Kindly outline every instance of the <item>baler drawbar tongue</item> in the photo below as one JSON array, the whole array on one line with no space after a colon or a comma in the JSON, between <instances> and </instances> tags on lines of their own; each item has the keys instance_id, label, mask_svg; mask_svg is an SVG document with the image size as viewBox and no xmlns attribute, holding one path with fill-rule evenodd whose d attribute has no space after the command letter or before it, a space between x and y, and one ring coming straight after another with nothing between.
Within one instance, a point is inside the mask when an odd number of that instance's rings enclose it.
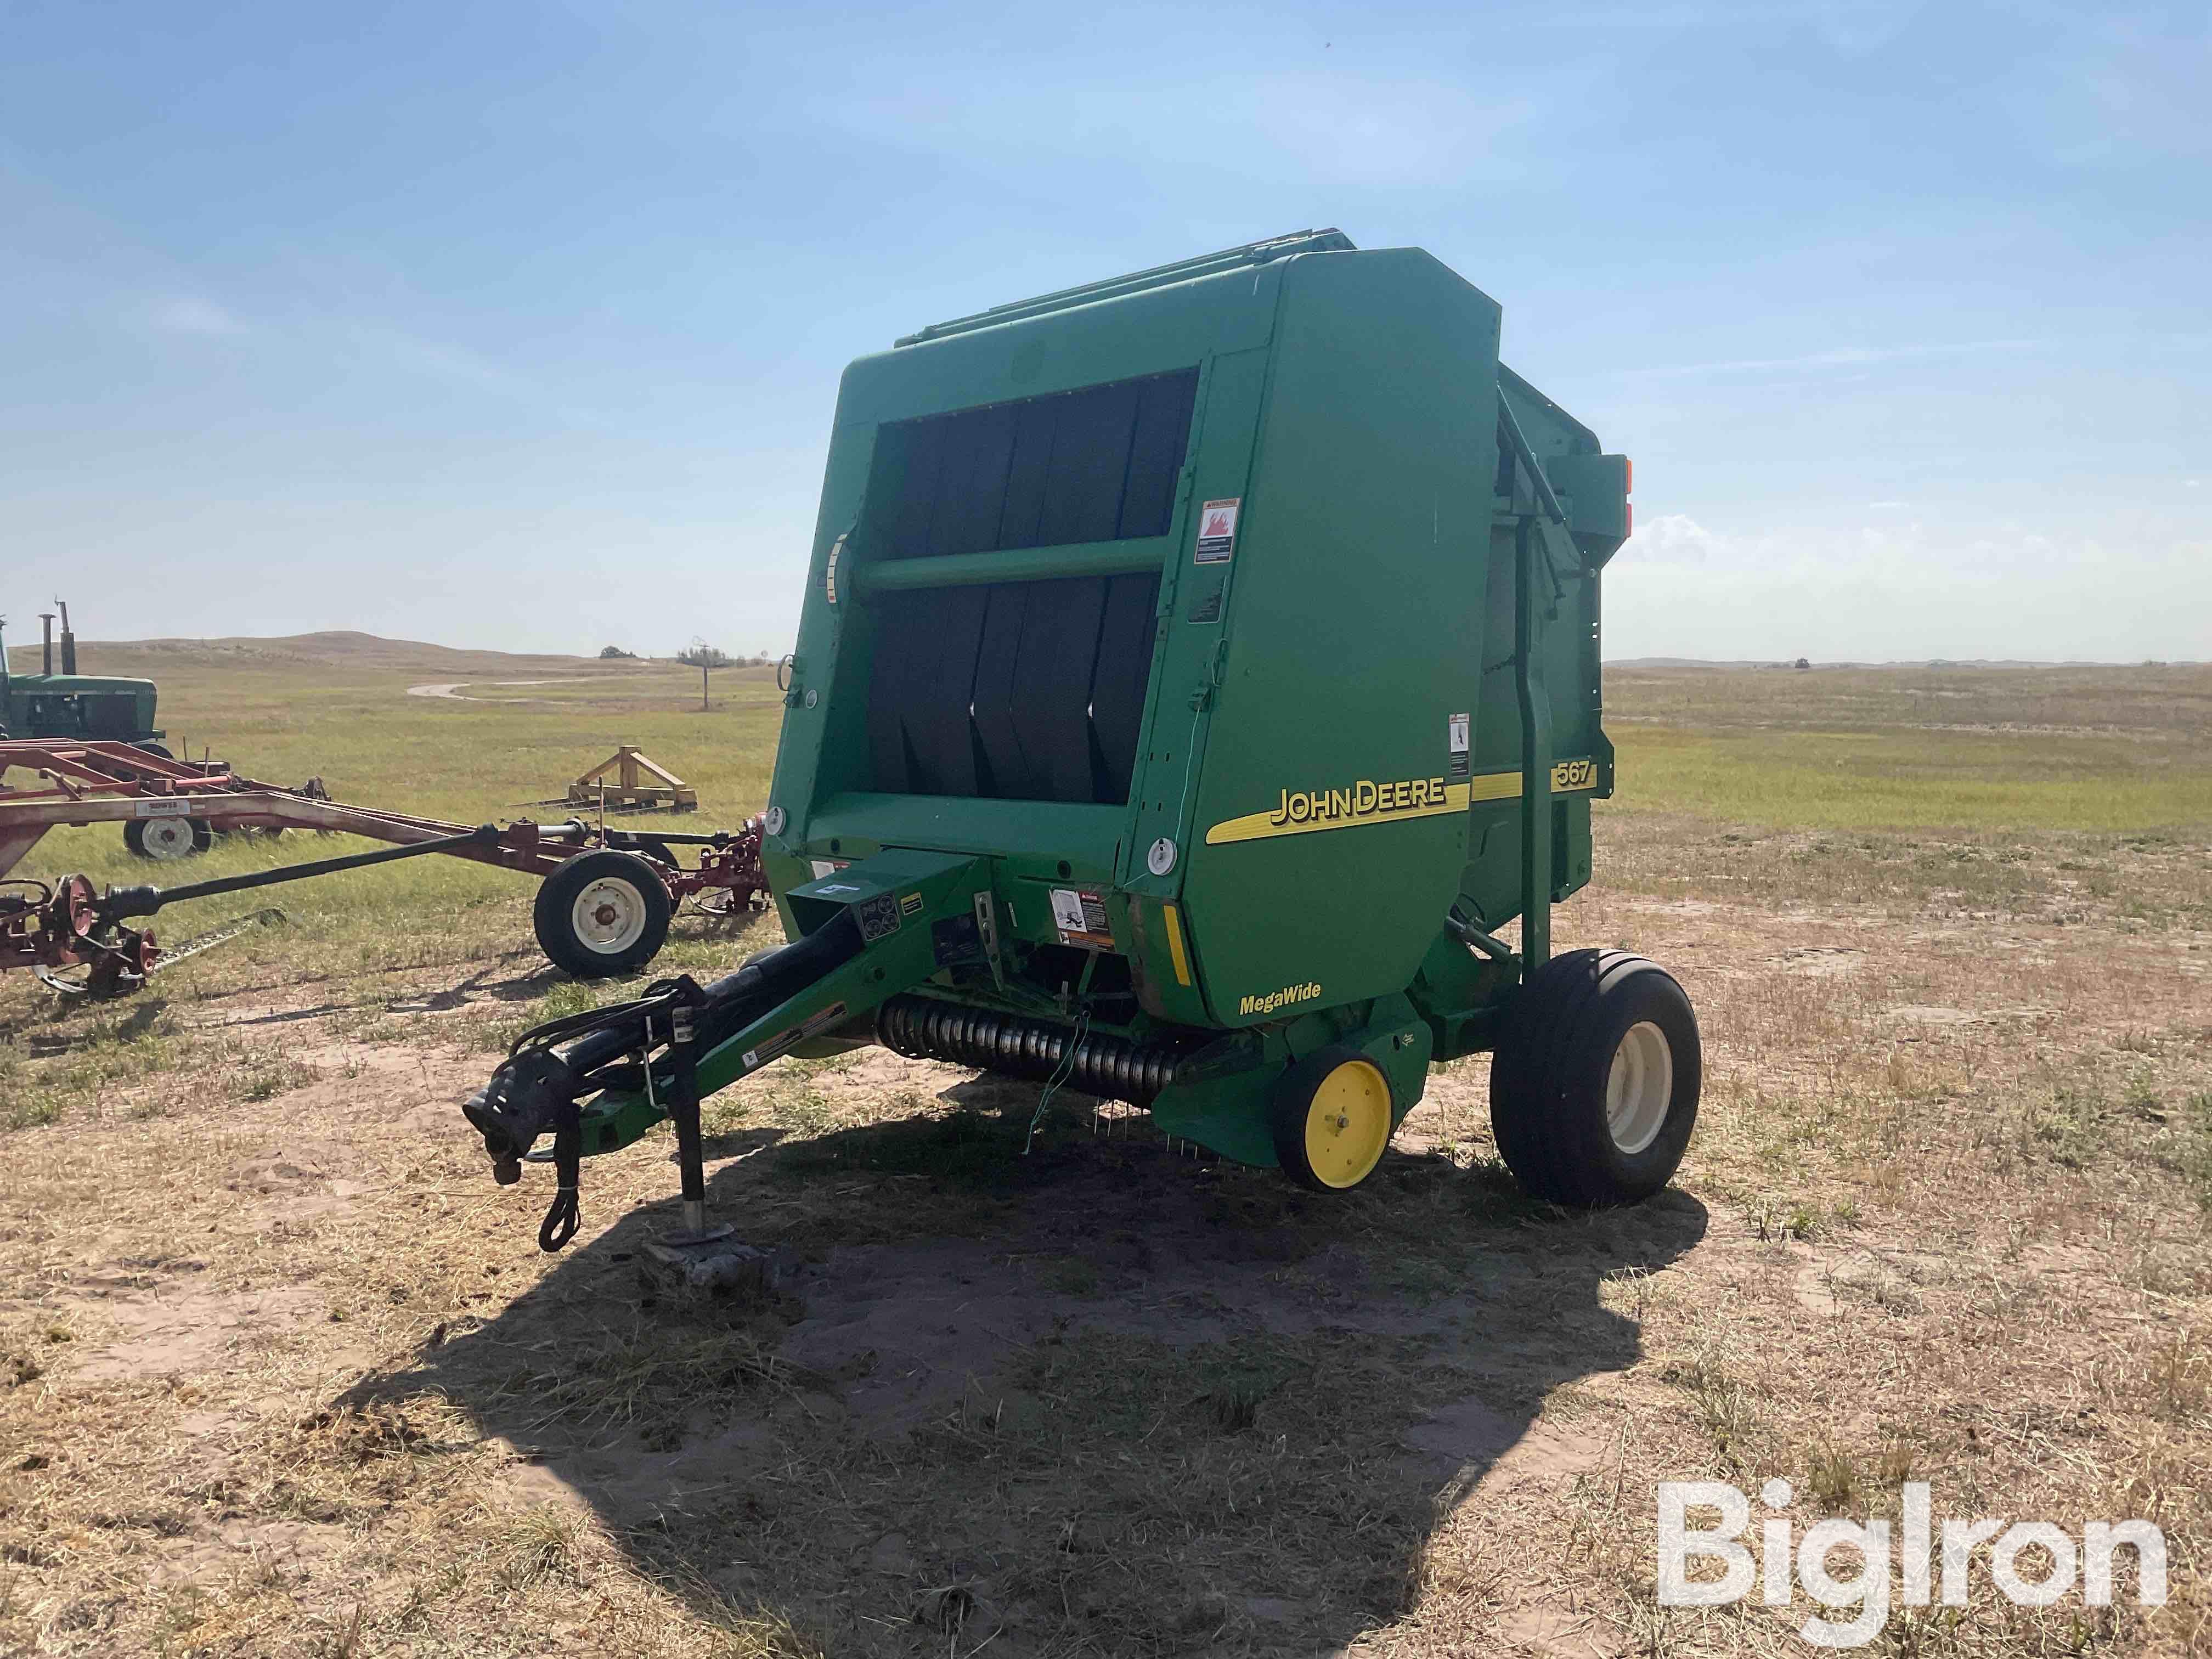
<instances>
[{"instance_id":1,"label":"baler drawbar tongue","mask_svg":"<svg viewBox=\"0 0 2212 1659\"><path fill-rule=\"evenodd\" d=\"M524 1161L554 1163L560 1187L539 1232L541 1249L557 1251L576 1231L579 1170L582 1157L621 1150L665 1118L676 1124L686 1232L696 1237L707 1231L699 1101L806 1042L872 1014L881 1002L925 981L944 966L944 939L972 940L972 927L941 934L937 923L973 919L976 896L990 890L990 860L893 848L792 889L787 896L803 937L759 955L727 976L702 987L688 975L656 982L639 999L545 1023L522 1035L484 1089L465 1103L465 1116L482 1134L500 1184L519 1182ZM554 1140L550 1152L532 1150L549 1131Z\"/></svg>"}]
</instances>

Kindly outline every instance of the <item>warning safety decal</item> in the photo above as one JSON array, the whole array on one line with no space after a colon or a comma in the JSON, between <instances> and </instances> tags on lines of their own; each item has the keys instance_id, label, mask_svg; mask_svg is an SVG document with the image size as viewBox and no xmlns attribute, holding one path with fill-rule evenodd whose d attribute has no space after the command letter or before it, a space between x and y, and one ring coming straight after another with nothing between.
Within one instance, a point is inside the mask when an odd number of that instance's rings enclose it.
<instances>
[{"instance_id":1,"label":"warning safety decal","mask_svg":"<svg viewBox=\"0 0 2212 1659\"><path fill-rule=\"evenodd\" d=\"M1092 891L1057 888L1050 890L1050 900L1056 930L1061 943L1109 950L1113 945L1111 929L1101 895Z\"/></svg>"},{"instance_id":2,"label":"warning safety decal","mask_svg":"<svg viewBox=\"0 0 2212 1659\"><path fill-rule=\"evenodd\" d=\"M1194 562L1200 564L1226 562L1231 558L1242 498L1204 501L1200 512Z\"/></svg>"}]
</instances>

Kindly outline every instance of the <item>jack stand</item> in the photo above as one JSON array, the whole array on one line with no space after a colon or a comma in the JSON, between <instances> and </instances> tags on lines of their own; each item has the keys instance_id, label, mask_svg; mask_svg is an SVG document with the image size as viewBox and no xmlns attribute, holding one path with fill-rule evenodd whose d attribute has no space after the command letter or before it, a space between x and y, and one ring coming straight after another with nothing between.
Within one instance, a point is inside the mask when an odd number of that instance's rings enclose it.
<instances>
[{"instance_id":1,"label":"jack stand","mask_svg":"<svg viewBox=\"0 0 2212 1659\"><path fill-rule=\"evenodd\" d=\"M771 1281L769 1263L765 1252L733 1239L731 1225L709 1225L706 1202L694 1015L700 990L688 980L671 1009L672 1087L666 1105L676 1131L683 1205L683 1227L646 1245L651 1257L677 1272L692 1289L727 1293L749 1286L759 1296L767 1296Z\"/></svg>"},{"instance_id":2,"label":"jack stand","mask_svg":"<svg viewBox=\"0 0 2212 1659\"><path fill-rule=\"evenodd\" d=\"M709 1226L703 1170L700 1095L696 1071L695 1010L699 991L686 980L688 994L680 995L671 1007L671 1056L674 1066L668 1108L676 1132L683 1205L683 1229L663 1237L661 1245L679 1249L708 1244L728 1237L734 1229L727 1225Z\"/></svg>"}]
</instances>

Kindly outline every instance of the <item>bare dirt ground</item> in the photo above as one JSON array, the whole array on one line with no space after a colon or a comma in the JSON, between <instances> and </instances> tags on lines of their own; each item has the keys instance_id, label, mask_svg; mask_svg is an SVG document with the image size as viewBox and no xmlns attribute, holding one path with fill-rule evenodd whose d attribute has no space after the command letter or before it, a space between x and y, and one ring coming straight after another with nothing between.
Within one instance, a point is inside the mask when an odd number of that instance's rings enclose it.
<instances>
[{"instance_id":1,"label":"bare dirt ground","mask_svg":"<svg viewBox=\"0 0 2212 1659\"><path fill-rule=\"evenodd\" d=\"M1894 1516L1904 1481L1931 1481L1939 1516L2155 1520L2170 1541L2169 1603L2096 1608L2013 1607L1978 1572L1967 1607L1897 1610L1873 1651L1923 1656L2212 1652L2212 849L2198 836L1820 836L1614 811L1601 826L1601 883L1559 913L1559 945L1632 945L1675 969L1698 1006L1709 1056L1703 1118L1677 1188L1638 1209L1587 1216L1528 1204L1494 1159L1480 1060L1440 1072L1373 1182L1332 1200L1163 1144L1142 1115L1065 1098L1021 1156L1036 1091L877 1052L772 1072L709 1103L712 1201L766 1255L761 1279L714 1294L681 1286L644 1249L675 1218L665 1138L585 1165L584 1232L558 1257L534 1247L547 1180L498 1190L456 1106L558 981L528 950L306 984L208 971L126 1016L192 1048L190 1066L130 1073L9 1134L0 1200L0 1651L50 1654L1577 1656L1796 1653L1810 1607L1663 1609L1654 1598L1653 1491L1660 1480L1791 1480L1796 1530L1825 1516ZM9 1010L26 1060L0 1081L18 1097L99 1052L87 1015Z\"/></svg>"},{"instance_id":2,"label":"bare dirt ground","mask_svg":"<svg viewBox=\"0 0 2212 1659\"><path fill-rule=\"evenodd\" d=\"M1699 1006L1713 1059L1705 1121L1680 1191L1632 1212L1574 1217L1526 1205L1487 1158L1480 1064L1442 1076L1371 1189L1334 1203L1168 1149L1134 1116L1067 1104L1036 1154L1018 1156L1031 1093L874 1052L720 1105L712 1196L775 1260L773 1285L718 1297L679 1290L641 1249L669 1218L666 1149L587 1165L585 1237L550 1260L532 1240L540 1190L496 1191L453 1108L489 1064L472 1033L499 981L391 994L434 1026L412 1048L322 1039L277 1006L244 1015L318 1080L253 1103L114 1100L97 1120L50 1127L7 1204L6 1632L27 1650L222 1652L1441 1653L1768 1650L1795 1644L1776 1614L1660 1610L1650 1599L1650 1491L1659 1478L1791 1476L1816 1510L1879 1509L1899 1479L1932 1479L1945 1512L2159 1517L2173 1537L2175 1601L2148 1622L2130 1607L2066 1626L1990 1600L1918 1627L1919 1651L2196 1650L2212 1609L2197 1575L2211 1470L2205 1216L2149 1155L2212 1068L2211 939L1991 922L1903 928L1881 915L1593 894L1563 914L1579 941L1631 939L1676 966ZM2156 1098L2094 1085L2159 1057Z\"/></svg>"}]
</instances>

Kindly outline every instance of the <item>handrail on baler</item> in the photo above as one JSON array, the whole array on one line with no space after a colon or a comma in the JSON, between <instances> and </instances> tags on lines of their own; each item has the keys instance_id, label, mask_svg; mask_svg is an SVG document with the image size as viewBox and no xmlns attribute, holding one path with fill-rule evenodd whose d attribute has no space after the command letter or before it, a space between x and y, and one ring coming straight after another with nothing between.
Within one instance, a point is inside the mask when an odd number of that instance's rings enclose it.
<instances>
[{"instance_id":1,"label":"handrail on baler","mask_svg":"<svg viewBox=\"0 0 2212 1659\"><path fill-rule=\"evenodd\" d=\"M923 328L895 342L899 348L986 327L1045 314L1068 307L1128 295L1150 289L1305 252L1353 251L1353 244L1341 231L1333 228L1302 231L1218 251L1123 276L1006 304Z\"/></svg>"}]
</instances>

